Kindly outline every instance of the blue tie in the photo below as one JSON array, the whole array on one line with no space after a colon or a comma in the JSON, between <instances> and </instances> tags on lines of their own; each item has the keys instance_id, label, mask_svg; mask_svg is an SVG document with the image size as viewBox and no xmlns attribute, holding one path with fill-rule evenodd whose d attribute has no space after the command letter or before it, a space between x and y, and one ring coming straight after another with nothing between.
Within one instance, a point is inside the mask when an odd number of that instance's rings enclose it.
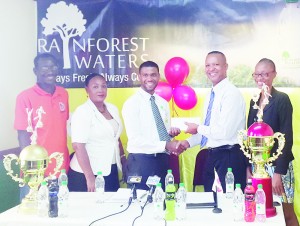
<instances>
[{"instance_id":1,"label":"blue tie","mask_svg":"<svg viewBox=\"0 0 300 226\"><path fill-rule=\"evenodd\" d=\"M211 90L211 92L209 104L208 106L205 120L204 125L208 126L210 125L211 113L212 108L215 94L213 90ZM202 146L200 147L204 147L206 145L207 141L207 137L203 135L201 141L200 145Z\"/></svg>"},{"instance_id":2,"label":"blue tie","mask_svg":"<svg viewBox=\"0 0 300 226\"><path fill-rule=\"evenodd\" d=\"M170 141L171 139L169 134L168 133L164 124L158 108L155 102L155 98L154 96L150 96L152 97L150 98L152 110L155 121L159 136L161 142L162 141Z\"/></svg>"}]
</instances>

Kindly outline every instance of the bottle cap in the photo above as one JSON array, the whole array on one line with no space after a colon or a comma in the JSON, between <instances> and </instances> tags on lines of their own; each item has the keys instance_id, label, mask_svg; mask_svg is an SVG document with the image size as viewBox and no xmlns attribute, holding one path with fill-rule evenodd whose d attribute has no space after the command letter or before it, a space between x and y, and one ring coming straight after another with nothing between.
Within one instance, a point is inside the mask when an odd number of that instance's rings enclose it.
<instances>
[{"instance_id":1,"label":"bottle cap","mask_svg":"<svg viewBox=\"0 0 300 226\"><path fill-rule=\"evenodd\" d=\"M232 168L229 167L228 170L228 172L232 172Z\"/></svg>"},{"instance_id":2,"label":"bottle cap","mask_svg":"<svg viewBox=\"0 0 300 226\"><path fill-rule=\"evenodd\" d=\"M184 187L184 183L181 182L179 185L179 187Z\"/></svg>"},{"instance_id":3,"label":"bottle cap","mask_svg":"<svg viewBox=\"0 0 300 226\"><path fill-rule=\"evenodd\" d=\"M168 173L172 173L172 169L168 169L167 171Z\"/></svg>"},{"instance_id":4,"label":"bottle cap","mask_svg":"<svg viewBox=\"0 0 300 226\"><path fill-rule=\"evenodd\" d=\"M67 186L67 181L63 181L62 180L61 185L66 186Z\"/></svg>"},{"instance_id":5,"label":"bottle cap","mask_svg":"<svg viewBox=\"0 0 300 226\"><path fill-rule=\"evenodd\" d=\"M102 175L102 171L100 171L96 173L98 174L96 175Z\"/></svg>"},{"instance_id":6,"label":"bottle cap","mask_svg":"<svg viewBox=\"0 0 300 226\"><path fill-rule=\"evenodd\" d=\"M236 188L241 188L241 184L237 183L236 186Z\"/></svg>"},{"instance_id":7,"label":"bottle cap","mask_svg":"<svg viewBox=\"0 0 300 226\"><path fill-rule=\"evenodd\" d=\"M161 183L157 183L156 187L161 187L162 186Z\"/></svg>"},{"instance_id":8,"label":"bottle cap","mask_svg":"<svg viewBox=\"0 0 300 226\"><path fill-rule=\"evenodd\" d=\"M263 185L262 184L258 184L258 188L261 189L263 188Z\"/></svg>"},{"instance_id":9,"label":"bottle cap","mask_svg":"<svg viewBox=\"0 0 300 226\"><path fill-rule=\"evenodd\" d=\"M42 181L41 184L42 185L47 185L47 182L46 181Z\"/></svg>"},{"instance_id":10,"label":"bottle cap","mask_svg":"<svg viewBox=\"0 0 300 226\"><path fill-rule=\"evenodd\" d=\"M66 170L65 169L61 169L61 173L66 173Z\"/></svg>"}]
</instances>

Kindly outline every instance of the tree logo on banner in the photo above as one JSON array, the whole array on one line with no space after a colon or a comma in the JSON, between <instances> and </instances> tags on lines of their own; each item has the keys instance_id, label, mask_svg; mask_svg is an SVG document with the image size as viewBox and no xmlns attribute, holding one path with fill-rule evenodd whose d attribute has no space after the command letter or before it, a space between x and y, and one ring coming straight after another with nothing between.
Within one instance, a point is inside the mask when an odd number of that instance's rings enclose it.
<instances>
[{"instance_id":1,"label":"tree logo on banner","mask_svg":"<svg viewBox=\"0 0 300 226\"><path fill-rule=\"evenodd\" d=\"M197 103L197 97L195 91L190 87L186 85L182 85L188 76L189 72L189 67L187 63L183 58L179 57L172 57L166 64L164 70L165 76L168 82L169 83L160 81L157 86L155 90L156 94L157 94L169 102L172 98L172 103L177 105L180 108L184 110L189 110L193 108ZM173 113L175 110L174 105L172 105Z\"/></svg>"},{"instance_id":2,"label":"tree logo on banner","mask_svg":"<svg viewBox=\"0 0 300 226\"><path fill-rule=\"evenodd\" d=\"M55 32L58 32L63 42L63 49L64 69L70 69L71 67L70 61L69 46L69 42L70 38L77 36L81 36L86 29L85 27L86 21L83 17L83 15L76 5L72 4L68 5L65 2L61 1L55 4L51 4L47 11L46 18L41 19L41 23L44 28L43 34L47 35L51 35Z\"/></svg>"}]
</instances>

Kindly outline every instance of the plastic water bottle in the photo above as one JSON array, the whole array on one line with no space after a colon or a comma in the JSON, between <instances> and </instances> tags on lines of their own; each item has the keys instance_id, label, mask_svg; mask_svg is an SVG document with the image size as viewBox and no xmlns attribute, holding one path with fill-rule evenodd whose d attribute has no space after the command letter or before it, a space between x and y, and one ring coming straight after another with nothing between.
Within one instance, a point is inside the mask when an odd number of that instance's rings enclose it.
<instances>
[{"instance_id":1,"label":"plastic water bottle","mask_svg":"<svg viewBox=\"0 0 300 226\"><path fill-rule=\"evenodd\" d=\"M161 186L161 183L158 183L156 186L156 188L153 197L154 215L154 219L161 220L159 219L163 219L164 210L164 206L165 194Z\"/></svg>"},{"instance_id":2,"label":"plastic water bottle","mask_svg":"<svg viewBox=\"0 0 300 226\"><path fill-rule=\"evenodd\" d=\"M186 200L187 194L186 190L184 186L184 183L180 183L179 185L179 189L177 190L176 197L176 219L180 220L184 220L186 217Z\"/></svg>"},{"instance_id":3,"label":"plastic water bottle","mask_svg":"<svg viewBox=\"0 0 300 226\"><path fill-rule=\"evenodd\" d=\"M37 197L38 203L38 216L43 217L49 216L48 215L48 211L49 201L48 196L49 190L48 192L47 182L45 181L44 180L41 184L40 188L39 188Z\"/></svg>"},{"instance_id":4,"label":"plastic water bottle","mask_svg":"<svg viewBox=\"0 0 300 226\"><path fill-rule=\"evenodd\" d=\"M233 202L234 210L233 208L234 216L234 221L242 221L244 218L244 196L243 192L241 188L241 184L236 184L236 188L234 192L233 198Z\"/></svg>"},{"instance_id":5,"label":"plastic water bottle","mask_svg":"<svg viewBox=\"0 0 300 226\"><path fill-rule=\"evenodd\" d=\"M255 219L256 212L255 197L255 190L253 186L252 185L252 180L250 179L248 179L247 184L244 191L245 199L245 205L244 218L246 222L253 222Z\"/></svg>"},{"instance_id":6,"label":"plastic water bottle","mask_svg":"<svg viewBox=\"0 0 300 226\"><path fill-rule=\"evenodd\" d=\"M58 178L58 185L61 186L62 185L62 181L66 181L68 184L68 177L66 173L66 170L64 169L62 169L59 177Z\"/></svg>"},{"instance_id":7,"label":"plastic water bottle","mask_svg":"<svg viewBox=\"0 0 300 226\"><path fill-rule=\"evenodd\" d=\"M258 222L265 222L266 220L266 199L265 192L264 192L262 184L258 184L258 188L255 194L256 210L256 216L255 220Z\"/></svg>"},{"instance_id":8,"label":"plastic water bottle","mask_svg":"<svg viewBox=\"0 0 300 226\"><path fill-rule=\"evenodd\" d=\"M165 178L165 188L166 188L168 184L173 184L174 186L174 177L172 173L172 171L173 170L169 169L167 170L167 174Z\"/></svg>"},{"instance_id":9,"label":"plastic water bottle","mask_svg":"<svg viewBox=\"0 0 300 226\"><path fill-rule=\"evenodd\" d=\"M234 176L232 172L232 168L228 168L225 178L226 188L226 198L231 199L233 198L234 186Z\"/></svg>"},{"instance_id":10,"label":"plastic water bottle","mask_svg":"<svg viewBox=\"0 0 300 226\"><path fill-rule=\"evenodd\" d=\"M175 204L176 206L175 195L176 189L174 185L175 184L169 183L166 187L166 195L165 202L166 206L165 215L165 220L168 221L172 221L176 219Z\"/></svg>"},{"instance_id":11,"label":"plastic water bottle","mask_svg":"<svg viewBox=\"0 0 300 226\"><path fill-rule=\"evenodd\" d=\"M97 203L103 203L104 201L104 197L105 197L104 193L105 189L105 181L101 171L97 173L97 176L95 180L95 187L97 195Z\"/></svg>"},{"instance_id":12,"label":"plastic water bottle","mask_svg":"<svg viewBox=\"0 0 300 226\"><path fill-rule=\"evenodd\" d=\"M58 183L56 178L52 178L54 179L49 179L48 184L49 182L49 188L48 186L49 192L49 209L48 213L49 217L53 218L58 216L58 194L59 188Z\"/></svg>"},{"instance_id":13,"label":"plastic water bottle","mask_svg":"<svg viewBox=\"0 0 300 226\"><path fill-rule=\"evenodd\" d=\"M68 215L68 204L69 194L69 190L67 186L67 181L62 181L62 183L60 187L59 186L58 199L58 216L61 217L67 217Z\"/></svg>"}]
</instances>

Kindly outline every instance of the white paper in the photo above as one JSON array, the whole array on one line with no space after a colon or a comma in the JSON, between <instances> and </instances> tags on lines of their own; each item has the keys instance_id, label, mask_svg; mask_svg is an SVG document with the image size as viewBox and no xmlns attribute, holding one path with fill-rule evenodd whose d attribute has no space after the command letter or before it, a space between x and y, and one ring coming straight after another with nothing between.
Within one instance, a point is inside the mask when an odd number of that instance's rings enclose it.
<instances>
[{"instance_id":1,"label":"white paper","mask_svg":"<svg viewBox=\"0 0 300 226\"><path fill-rule=\"evenodd\" d=\"M173 117L175 118L171 118L171 125L172 127L176 127L180 129L180 130L185 132L187 128L187 125L185 125L185 122L194 123L198 124L198 126L201 122L200 121L200 117Z\"/></svg>"}]
</instances>

